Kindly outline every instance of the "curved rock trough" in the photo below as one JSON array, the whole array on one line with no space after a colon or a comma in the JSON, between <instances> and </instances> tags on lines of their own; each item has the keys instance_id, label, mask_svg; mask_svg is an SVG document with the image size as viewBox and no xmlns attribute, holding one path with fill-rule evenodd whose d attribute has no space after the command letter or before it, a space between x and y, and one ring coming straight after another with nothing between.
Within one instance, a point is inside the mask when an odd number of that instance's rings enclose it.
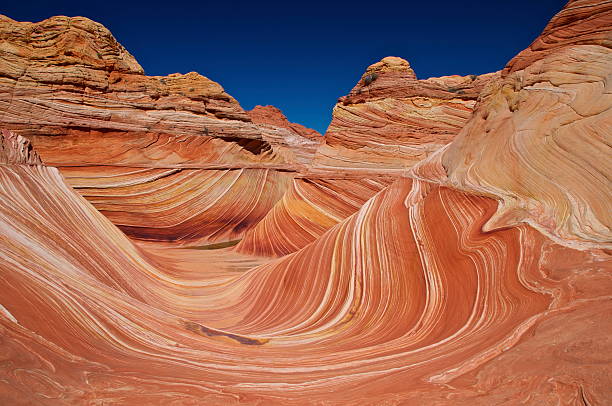
<instances>
[{"instance_id":1,"label":"curved rock trough","mask_svg":"<svg viewBox=\"0 0 612 406\"><path fill-rule=\"evenodd\" d=\"M499 72L478 76L418 79L407 61L392 56L370 66L353 90L335 106L331 125L324 136L286 119L276 107L260 105L248 113L216 83L196 73L150 78L103 26L85 18L54 17L38 23L22 23L0 16L0 127L0 213L0 404L5 405L509 405L606 405L612 403L612 266L610 129L612 125L612 1L573 0L551 20L541 35Z\"/></svg>"}]
</instances>

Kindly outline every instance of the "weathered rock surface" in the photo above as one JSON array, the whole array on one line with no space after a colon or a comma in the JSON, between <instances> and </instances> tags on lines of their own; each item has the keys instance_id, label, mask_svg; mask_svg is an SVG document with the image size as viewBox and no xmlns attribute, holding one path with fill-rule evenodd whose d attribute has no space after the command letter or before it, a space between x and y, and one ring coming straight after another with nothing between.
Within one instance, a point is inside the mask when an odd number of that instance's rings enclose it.
<instances>
[{"instance_id":1,"label":"weathered rock surface","mask_svg":"<svg viewBox=\"0 0 612 406\"><path fill-rule=\"evenodd\" d=\"M321 134L314 130L305 127L297 123L290 123L279 109L273 106L256 106L251 110L246 112L255 124L257 124L262 132L262 138L271 145L274 151L282 156L287 162L295 164L302 171L306 171L312 160L317 148L323 140Z\"/></svg>"},{"instance_id":2,"label":"weathered rock surface","mask_svg":"<svg viewBox=\"0 0 612 406\"><path fill-rule=\"evenodd\" d=\"M41 165L42 163L39 156L33 149L30 142L26 139L18 135L7 130L2 130L0 133L0 165L16 164L27 165Z\"/></svg>"},{"instance_id":3,"label":"weathered rock surface","mask_svg":"<svg viewBox=\"0 0 612 406\"><path fill-rule=\"evenodd\" d=\"M348 178L327 178L306 177L293 179L292 185L275 205L257 225L247 232L234 250L242 253L261 256L283 256L296 251L319 238L324 232L360 209L367 200L394 181L392 177Z\"/></svg>"},{"instance_id":4,"label":"weathered rock surface","mask_svg":"<svg viewBox=\"0 0 612 406\"><path fill-rule=\"evenodd\" d=\"M482 227L497 207L495 201L420 181L399 180L370 199L356 212L298 252L242 272L235 271L245 260L226 250L226 265L208 251L169 249L161 251L135 246L109 221L66 185L57 170L40 165L0 166L0 304L4 364L0 370L0 400L4 403L94 404L100 399L127 404L205 403L213 405L242 404L406 404L422 398L422 404L441 405L452 397L454 404L500 404L533 398L546 404L566 399L584 399L593 404L604 404L611 398L606 373L609 367L606 313L612 281L604 253L560 247L527 225L484 233ZM197 261L172 251L199 252ZM509 380L509 371L520 380Z\"/></svg>"},{"instance_id":5,"label":"weathered rock surface","mask_svg":"<svg viewBox=\"0 0 612 406\"><path fill-rule=\"evenodd\" d=\"M85 405L111 404L142 405L358 405L423 406L605 405L611 404L612 342L612 271L610 217L609 97L612 2L571 0L530 47L512 60L499 76L487 78L464 128L422 161L408 154L404 177L380 175L398 172L390 153L382 152L378 168L347 153L343 165L310 167L287 153L261 152L261 167L185 168L186 160L168 168L121 164L103 173L98 167L67 165L61 171L44 165L23 137L3 131L0 146L0 404ZM404 61L388 58L368 72L382 74L368 84L381 100L394 100L395 83L417 86ZM435 118L425 126L426 109L412 116L426 146L446 131ZM433 100L453 100L431 89L450 83L464 83L465 78L417 80ZM135 242L124 234L137 238L221 243L192 249L156 242ZM253 129L268 126L290 132L283 122L258 123L254 117ZM331 150L349 141L331 133ZM378 143L392 142L391 133L378 132ZM356 152L376 146L356 139ZM277 158L285 170L269 167ZM244 237L234 248L226 241ZM368 99L354 106L379 103ZM307 170L297 176L288 169Z\"/></svg>"},{"instance_id":6,"label":"weathered rock surface","mask_svg":"<svg viewBox=\"0 0 612 406\"><path fill-rule=\"evenodd\" d=\"M175 74L164 77L148 77L133 57L119 44L105 27L86 18L53 17L38 23L17 22L0 15L0 125L13 130L31 139L40 155L48 164L59 166L88 165L111 165L206 168L211 167L258 167L281 163L243 109L220 85L197 73Z\"/></svg>"},{"instance_id":7,"label":"weathered rock surface","mask_svg":"<svg viewBox=\"0 0 612 406\"><path fill-rule=\"evenodd\" d=\"M478 76L451 76L418 80L409 63L399 57L388 57L370 66L348 96L342 97L334 108L332 121L325 135L324 144L318 149L313 165L313 171L332 172L337 171L399 173L415 164L450 142L470 118L478 96L485 84L499 76L495 73Z\"/></svg>"},{"instance_id":8,"label":"weathered rock surface","mask_svg":"<svg viewBox=\"0 0 612 406\"><path fill-rule=\"evenodd\" d=\"M471 119L452 143L414 171L418 176L500 199L500 208L486 229L527 222L569 244L603 247L612 247L612 194L610 176L612 172L611 148L612 108L612 2L570 1L548 25L542 34L531 46L509 62L503 71L501 80L491 82L483 92L482 100Z\"/></svg>"},{"instance_id":9,"label":"weathered rock surface","mask_svg":"<svg viewBox=\"0 0 612 406\"><path fill-rule=\"evenodd\" d=\"M258 224L290 187L292 174L268 169L233 169L219 170L139 168L121 167L65 167L60 169L68 183L129 236L141 240L172 242L181 245L205 245L210 243L240 240L246 231Z\"/></svg>"},{"instance_id":10,"label":"weathered rock surface","mask_svg":"<svg viewBox=\"0 0 612 406\"><path fill-rule=\"evenodd\" d=\"M280 112L275 125L255 124L234 98L227 94L220 85L194 72L184 75L174 74L164 77L147 77L136 61L103 26L85 18L52 17L39 23L20 23L0 15L0 124L30 139L47 164L59 167L72 185L130 236L147 240L174 241L180 244L201 244L238 239L264 216L282 195L290 177L286 172L268 171L271 167L293 171L311 159L316 143L308 140L312 133L296 124L278 123Z\"/></svg>"}]
</instances>

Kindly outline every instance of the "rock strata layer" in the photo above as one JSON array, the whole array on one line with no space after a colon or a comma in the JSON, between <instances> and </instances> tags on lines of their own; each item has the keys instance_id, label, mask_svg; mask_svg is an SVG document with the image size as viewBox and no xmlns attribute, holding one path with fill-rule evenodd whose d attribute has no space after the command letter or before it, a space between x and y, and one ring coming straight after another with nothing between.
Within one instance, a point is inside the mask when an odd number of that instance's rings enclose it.
<instances>
[{"instance_id":1,"label":"rock strata layer","mask_svg":"<svg viewBox=\"0 0 612 406\"><path fill-rule=\"evenodd\" d=\"M418 80L409 63L399 57L388 57L368 67L361 79L348 95L339 99L333 111L332 121L325 135L323 145L318 149L313 165L315 171L328 172L346 171L351 172L400 173L429 156L454 138L471 117L473 109L480 92L487 83L499 77L499 73L476 76L451 76Z\"/></svg>"},{"instance_id":2,"label":"rock strata layer","mask_svg":"<svg viewBox=\"0 0 612 406\"><path fill-rule=\"evenodd\" d=\"M491 82L482 92L481 101L473 116L453 142L413 171L418 176L500 199L500 208L488 225L488 229L527 222L569 244L612 248L612 237L612 194L610 176L612 170L610 129L612 125L612 2L571 1L549 24L531 46L511 60L504 69L500 80Z\"/></svg>"},{"instance_id":3,"label":"rock strata layer","mask_svg":"<svg viewBox=\"0 0 612 406\"><path fill-rule=\"evenodd\" d=\"M64 166L104 164L155 167L237 167L271 165L281 163L262 136L261 132L234 98L227 94L220 85L194 72L160 77L145 76L143 70L131 54L122 47L104 26L83 17L53 17L38 23L22 23L0 16L0 124L29 138L43 159L50 165Z\"/></svg>"},{"instance_id":4,"label":"rock strata layer","mask_svg":"<svg viewBox=\"0 0 612 406\"><path fill-rule=\"evenodd\" d=\"M60 92L67 92L54 75L84 73L116 72L140 84L150 80L104 28L86 19L56 17L37 24L0 20L6 40L0 44L1 81L30 89L13 99L1 94L0 114L25 135L2 130L0 141L0 405L231 405L422 406L611 405L612 325L611 193L609 152L612 9L611 1L573 0L552 20L539 38L498 73L482 77L417 79L406 60L390 57L370 67L357 87L336 106L333 124L313 156L317 136L287 121L277 109L260 106L247 114L230 98L225 116L207 117L226 129L250 128L254 137L161 133L153 150L141 144L149 138L124 126L113 132L66 126L68 113L87 118L92 110L79 103L65 104L55 118L43 108L36 117L25 106L42 102L28 93L48 79ZM31 53L52 51L49 57L30 60L38 79L11 79L11 69ZM85 87L78 92L111 99L136 94ZM84 139L99 143L88 156L71 157ZM178 148L189 140L201 140L205 149ZM131 105L124 118L128 123L140 114ZM74 70L73 55L78 55L84 68ZM43 124L60 135L44 134ZM114 157L111 165L95 161ZM63 163L59 170L47 161Z\"/></svg>"}]
</instances>

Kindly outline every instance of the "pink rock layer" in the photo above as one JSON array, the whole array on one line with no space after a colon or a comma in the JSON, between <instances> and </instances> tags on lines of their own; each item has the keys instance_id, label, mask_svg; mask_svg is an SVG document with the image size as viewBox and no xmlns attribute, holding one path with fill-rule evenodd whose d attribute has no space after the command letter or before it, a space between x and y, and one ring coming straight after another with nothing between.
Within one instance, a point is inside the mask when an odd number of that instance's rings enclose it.
<instances>
[{"instance_id":1,"label":"pink rock layer","mask_svg":"<svg viewBox=\"0 0 612 406\"><path fill-rule=\"evenodd\" d=\"M499 77L498 73L475 76L451 76L418 80L409 63L399 57L386 57L381 61L370 66L348 96L340 98L333 111L332 121L325 135L324 144L319 147L313 163L313 172L339 172L400 173L450 142L470 118L479 93L486 83Z\"/></svg>"},{"instance_id":2,"label":"pink rock layer","mask_svg":"<svg viewBox=\"0 0 612 406\"><path fill-rule=\"evenodd\" d=\"M495 201L421 181L399 180L369 199L360 209L300 251L242 272L211 272L204 255L198 265L176 265L169 254L134 246L115 226L66 185L56 168L28 165L0 165L0 226L4 237L0 246L0 324L4 364L0 371L0 399L3 403L92 404L104 402L128 404L259 404L282 405L317 404L343 405L406 404L442 405L451 398L454 404L483 405L538 401L548 405L571 399L602 405L612 397L606 376L609 371L609 322L611 278L609 256L597 251L578 251L558 245L527 225L482 232L482 227L498 207Z\"/></svg>"},{"instance_id":3,"label":"pink rock layer","mask_svg":"<svg viewBox=\"0 0 612 406\"><path fill-rule=\"evenodd\" d=\"M296 251L319 238L324 232L358 210L368 199L391 183L394 179L390 177L378 177L365 178L319 178L311 177L294 179L290 188L276 204L257 225L247 232L234 250L246 254L262 256L283 256Z\"/></svg>"},{"instance_id":4,"label":"pink rock layer","mask_svg":"<svg viewBox=\"0 0 612 406\"><path fill-rule=\"evenodd\" d=\"M180 245L202 245L239 240L250 229L260 222L281 198L289 187L293 176L287 173L268 169L228 169L224 170L131 168L127 167L62 167L61 171L70 185L131 238L142 240L170 242Z\"/></svg>"},{"instance_id":5,"label":"pink rock layer","mask_svg":"<svg viewBox=\"0 0 612 406\"><path fill-rule=\"evenodd\" d=\"M0 133L0 165L16 164L27 165L41 165L42 163L39 156L33 149L30 142L26 139L18 135L7 130L2 130Z\"/></svg>"}]
</instances>

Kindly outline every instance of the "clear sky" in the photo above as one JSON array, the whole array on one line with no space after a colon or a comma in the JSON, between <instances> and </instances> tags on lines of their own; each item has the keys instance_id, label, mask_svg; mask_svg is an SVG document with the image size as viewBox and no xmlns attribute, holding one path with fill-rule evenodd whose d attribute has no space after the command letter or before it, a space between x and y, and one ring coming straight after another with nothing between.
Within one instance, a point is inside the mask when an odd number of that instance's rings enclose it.
<instances>
[{"instance_id":1,"label":"clear sky","mask_svg":"<svg viewBox=\"0 0 612 406\"><path fill-rule=\"evenodd\" d=\"M297 2L233 1L227 0L158 2L78 0L22 0L3 3L0 12L18 21L38 21L54 15L85 16L104 24L137 59L149 76L196 71L219 83L247 110L258 104L278 106L290 120L324 132L330 122L332 109L338 97L346 95L359 79L367 66L387 56L399 56L409 61L419 78L456 74L480 74L499 70L517 53L528 46L542 30L550 19L566 2L562 0L446 1L311 1Z\"/></svg>"}]
</instances>

